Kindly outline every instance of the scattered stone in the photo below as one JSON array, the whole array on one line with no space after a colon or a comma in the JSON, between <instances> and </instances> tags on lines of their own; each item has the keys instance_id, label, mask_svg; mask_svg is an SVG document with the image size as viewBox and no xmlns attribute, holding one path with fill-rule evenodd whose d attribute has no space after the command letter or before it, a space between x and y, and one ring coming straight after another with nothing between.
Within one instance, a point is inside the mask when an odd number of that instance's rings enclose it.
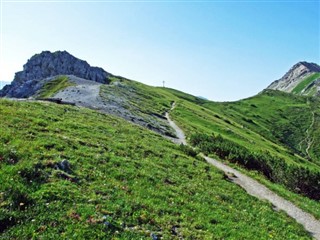
<instances>
[{"instance_id":1,"label":"scattered stone","mask_svg":"<svg viewBox=\"0 0 320 240\"><path fill-rule=\"evenodd\" d=\"M171 234L176 236L177 234L178 236L177 228L178 230L178 226L173 226L171 229Z\"/></svg>"},{"instance_id":2,"label":"scattered stone","mask_svg":"<svg viewBox=\"0 0 320 240\"><path fill-rule=\"evenodd\" d=\"M159 240L160 239L155 233L151 233L151 235L150 235L152 240Z\"/></svg>"},{"instance_id":3,"label":"scattered stone","mask_svg":"<svg viewBox=\"0 0 320 240\"><path fill-rule=\"evenodd\" d=\"M56 165L58 169L63 171L66 172L70 173L71 172L70 163L69 164L68 160L65 159L63 160Z\"/></svg>"}]
</instances>

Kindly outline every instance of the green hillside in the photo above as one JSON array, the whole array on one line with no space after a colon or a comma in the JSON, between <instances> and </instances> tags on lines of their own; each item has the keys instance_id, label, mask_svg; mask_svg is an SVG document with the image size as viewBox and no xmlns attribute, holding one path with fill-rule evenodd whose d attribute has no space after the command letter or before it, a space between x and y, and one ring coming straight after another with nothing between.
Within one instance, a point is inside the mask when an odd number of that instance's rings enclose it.
<instances>
[{"instance_id":1,"label":"green hillside","mask_svg":"<svg viewBox=\"0 0 320 240\"><path fill-rule=\"evenodd\" d=\"M291 128L297 131L292 138L306 139L306 131L310 128L312 112L317 103L316 98L301 97L276 91L266 91L256 96L239 102L217 103L201 99L176 90L159 87L152 87L137 82L119 78L112 81L119 81L122 85L104 86L109 89L108 93L117 96L123 95L128 91L136 93L135 97L131 97L126 104L137 107L135 111L152 114L162 114L174 100L177 104L175 110L170 114L178 124L186 133L189 138L194 134L220 134L226 142L232 143L235 148L239 145L245 149L247 155L264 156L270 156L268 162L267 169L276 170L267 175L264 168L265 164L259 163L261 165L252 169L257 170L262 174L257 178L274 189L281 195L294 202L302 208L320 218L320 203L292 193L292 191L317 199L319 198L319 186L318 181L320 170L317 158L308 158L303 150L299 151L295 150L290 147L291 142L281 142L281 134L285 134L286 129ZM316 133L319 129L315 120L308 139L314 139L309 151L310 155L317 151L316 147L319 140ZM238 157L236 163L248 168L243 162L251 159L233 152L232 154ZM275 121L279 121L278 132L273 131ZM300 181L304 182L309 186L299 186ZM283 119L284 114L280 111L284 111L287 116ZM230 160L227 156L219 158ZM102 97L105 90L101 90ZM261 180L265 177L270 180ZM306 146L304 141L301 146ZM300 122L301 126L295 126ZM296 124L295 118L299 120Z\"/></svg>"},{"instance_id":2,"label":"green hillside","mask_svg":"<svg viewBox=\"0 0 320 240\"><path fill-rule=\"evenodd\" d=\"M317 99L296 98L295 96L288 94L283 95L287 97L282 98L278 95L283 93L278 93L274 91L270 91L259 95L247 102L246 100L232 103L222 103L204 102L195 107L193 102L181 101L173 113L174 118L185 131L191 140L194 134L202 134L219 136L223 145L228 145L228 147L217 144L215 150L206 150L198 144L194 145L201 148L200 150L214 155L220 158L234 162L252 170L257 170L273 182L279 183L292 191L296 192L317 200L320 200L320 173L319 160L315 154L318 150L319 137L317 134L319 131L317 119L319 115ZM299 136L302 147L304 141L310 145L308 157L304 157L302 151L298 155L290 145L299 141L282 141L281 136L284 140L291 135L292 140ZM286 101L289 101L285 119L275 114L276 106L282 106L286 109ZM257 110L259 103L259 99L263 99L264 106L260 108L261 116ZM300 130L303 134L301 139L299 135ZM308 120L302 121L305 115ZM277 105L272 103L278 101ZM193 145L197 142L191 141ZM286 131L293 131L289 134ZM261 113L266 113L265 116Z\"/></svg>"},{"instance_id":3,"label":"green hillside","mask_svg":"<svg viewBox=\"0 0 320 240\"><path fill-rule=\"evenodd\" d=\"M295 153L307 158L320 166L320 153L318 147L319 139L316 137L319 136L319 129L318 125L320 114L320 99L311 97L297 96L278 91L267 90L256 96L236 102L226 103L207 103L204 106L212 110L223 114L239 124L245 129L249 129L257 133L272 142L290 149L291 153ZM311 142L308 156L306 152L308 142L306 139L307 137Z\"/></svg>"},{"instance_id":4,"label":"green hillside","mask_svg":"<svg viewBox=\"0 0 320 240\"><path fill-rule=\"evenodd\" d=\"M153 132L129 123L121 119L83 108L38 102L18 102L1 99L0 104L0 120L1 124L0 147L0 231L2 239L160 239L232 239L308 239L312 238L300 226L281 212L274 211L271 205L253 198L236 185L226 180L223 174L200 159L195 157L192 151L181 148ZM169 96L170 92L160 89L158 95Z\"/></svg>"}]
</instances>

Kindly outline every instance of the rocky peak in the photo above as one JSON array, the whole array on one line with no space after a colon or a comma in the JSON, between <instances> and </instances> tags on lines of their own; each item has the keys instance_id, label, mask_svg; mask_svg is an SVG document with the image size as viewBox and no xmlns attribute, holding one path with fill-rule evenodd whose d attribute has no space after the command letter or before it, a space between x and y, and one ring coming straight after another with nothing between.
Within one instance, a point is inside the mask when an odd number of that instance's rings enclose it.
<instances>
[{"instance_id":1,"label":"rocky peak","mask_svg":"<svg viewBox=\"0 0 320 240\"><path fill-rule=\"evenodd\" d=\"M299 78L314 72L320 72L320 66L314 63L302 62L300 62L296 64L279 80L291 80Z\"/></svg>"},{"instance_id":2,"label":"rocky peak","mask_svg":"<svg viewBox=\"0 0 320 240\"><path fill-rule=\"evenodd\" d=\"M33 95L38 90L39 90L47 79L52 79L52 77L60 75L71 75L88 80L90 80L101 83L109 83L108 77L112 75L99 67L92 67L85 61L79 59L70 54L66 51L58 51L54 52L44 51L39 54L32 56L23 67L23 71L17 72L14 79L11 84L4 87L0 92L0 96L15 97L28 97Z\"/></svg>"},{"instance_id":3,"label":"rocky peak","mask_svg":"<svg viewBox=\"0 0 320 240\"><path fill-rule=\"evenodd\" d=\"M290 92L302 81L307 77L311 75L312 74L320 72L320 66L314 63L311 63L303 61L299 62L292 67L283 77L278 80L274 81L272 84L267 87L267 89L282 90L280 91Z\"/></svg>"},{"instance_id":4,"label":"rocky peak","mask_svg":"<svg viewBox=\"0 0 320 240\"><path fill-rule=\"evenodd\" d=\"M297 65L299 64L304 66L309 72L320 72L320 66L315 63L311 63L303 61L304 62L299 62Z\"/></svg>"},{"instance_id":5,"label":"rocky peak","mask_svg":"<svg viewBox=\"0 0 320 240\"><path fill-rule=\"evenodd\" d=\"M23 67L23 71L16 73L14 81L16 80L19 81L37 80L46 78L58 75L73 75L82 78L102 83L107 83L107 77L109 74L101 68L96 67L92 67L85 61L79 59L73 56L66 51L59 51L53 52L47 51L43 51L42 53L32 56Z\"/></svg>"}]
</instances>

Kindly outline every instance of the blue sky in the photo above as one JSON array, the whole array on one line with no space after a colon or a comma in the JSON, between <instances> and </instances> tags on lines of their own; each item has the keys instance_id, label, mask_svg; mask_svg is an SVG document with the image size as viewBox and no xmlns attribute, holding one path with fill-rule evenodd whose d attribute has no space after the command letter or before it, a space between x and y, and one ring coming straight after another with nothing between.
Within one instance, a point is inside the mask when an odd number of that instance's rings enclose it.
<instances>
[{"instance_id":1,"label":"blue sky","mask_svg":"<svg viewBox=\"0 0 320 240\"><path fill-rule=\"evenodd\" d=\"M294 64L300 61L320 62L319 1L171 1L142 1L138 2L126 1L121 2L117 1L23 1L1 0L1 25L0 80L13 80L15 72L22 70L22 67L31 56L44 50L66 50L75 56L88 61L91 65L103 67L106 71L151 85L160 86L164 80L167 86L199 96L203 96L216 101L231 101L251 96L259 92L274 80L279 78Z\"/></svg>"}]
</instances>

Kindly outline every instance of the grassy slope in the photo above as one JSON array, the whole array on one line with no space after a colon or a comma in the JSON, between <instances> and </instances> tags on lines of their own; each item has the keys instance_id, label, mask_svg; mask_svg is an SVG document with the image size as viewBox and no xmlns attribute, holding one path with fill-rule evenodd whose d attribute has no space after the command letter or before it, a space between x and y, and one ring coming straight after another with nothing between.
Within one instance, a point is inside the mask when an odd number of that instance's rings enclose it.
<instances>
[{"instance_id":1,"label":"grassy slope","mask_svg":"<svg viewBox=\"0 0 320 240\"><path fill-rule=\"evenodd\" d=\"M110 77L111 84L106 85L102 85L100 89L100 95L103 100L108 104L114 104L130 112L134 116L138 119L143 119L147 124L146 126L152 129L157 130L162 129L161 132L168 136L175 136L174 132L169 126L167 122L164 118L164 114L170 107L171 102L168 97L164 97L156 91L153 91L150 95L150 87L141 83L133 81L129 81L123 78Z\"/></svg>"},{"instance_id":2,"label":"grassy slope","mask_svg":"<svg viewBox=\"0 0 320 240\"><path fill-rule=\"evenodd\" d=\"M64 89L69 86L70 86L74 85L70 82L69 81L67 76L59 76L59 77L46 83L37 94L36 98L48 98L52 96L56 93L63 89Z\"/></svg>"},{"instance_id":3,"label":"grassy slope","mask_svg":"<svg viewBox=\"0 0 320 240\"><path fill-rule=\"evenodd\" d=\"M123 78L113 77L109 79L114 83L116 82L119 84L104 85L101 94L103 98L103 96L111 93L117 95L123 99L129 100L126 106L130 111L134 111L146 114L147 115L158 114L163 116L165 112L169 109L171 105L169 99L171 96L158 91L154 91L157 89L147 85L131 80L127 80ZM107 90L108 87L111 90Z\"/></svg>"},{"instance_id":4,"label":"grassy slope","mask_svg":"<svg viewBox=\"0 0 320 240\"><path fill-rule=\"evenodd\" d=\"M310 84L316 80L316 79L320 78L320 73L314 73L312 74L301 81L291 92L295 94L304 94L304 92ZM313 93L311 92L310 92L311 94Z\"/></svg>"},{"instance_id":5,"label":"grassy slope","mask_svg":"<svg viewBox=\"0 0 320 240\"><path fill-rule=\"evenodd\" d=\"M267 91L254 97L235 102L220 104L222 103L209 103L204 106L214 111L222 113L227 117L237 123L259 134L269 141L277 145L281 145L290 149L289 156L287 151L282 153L297 162L306 162L297 156L292 156L292 152L306 157L307 141L303 141L308 135L305 130L309 129L312 122L312 112L315 112L315 117L318 118L320 113L320 103L319 99L315 98L301 96L297 96L277 91ZM309 150L312 154L312 159L307 159L320 166L320 156L317 150L318 140L316 139ZM317 138L319 130L315 123L310 130L310 138ZM275 151L281 152L279 148Z\"/></svg>"},{"instance_id":6,"label":"grassy slope","mask_svg":"<svg viewBox=\"0 0 320 240\"><path fill-rule=\"evenodd\" d=\"M195 105L191 102L181 102L176 111L173 113L189 135L195 132L211 133L220 134L226 138L244 146L248 146L253 151L263 151L266 149L272 153L273 155L285 158L289 162L303 165L307 165L313 168L318 168L318 166L298 156L294 156L292 151L287 148L284 144L278 144L280 143L269 130L274 128L273 122L269 120L269 114L271 117L278 103L281 107L282 102L281 100L274 104L269 104L272 99L268 99L268 103L271 108L269 112L266 109L255 106L250 103L235 102L233 103L224 103L204 102L200 107ZM259 104L259 98L251 100L254 104ZM258 114L259 112L263 113L268 112L264 117ZM308 122L304 121L306 127L308 126ZM263 125L266 121L270 125ZM279 116L277 116L280 121L283 119ZM311 118L309 122L311 124Z\"/></svg>"},{"instance_id":7,"label":"grassy slope","mask_svg":"<svg viewBox=\"0 0 320 240\"><path fill-rule=\"evenodd\" d=\"M185 155L176 145L151 132L117 118L81 108L58 105L51 103L19 102L0 100L0 119L1 125L0 146L0 214L1 238L8 239L62 239L104 239L113 237L115 239L133 239L150 238L150 233L169 239L178 239L177 234L189 239L310 239L301 227L282 213L275 212L270 205L249 196L237 186L225 180L222 174L202 161ZM57 169L57 164L64 159L71 164L68 172Z\"/></svg>"},{"instance_id":8,"label":"grassy slope","mask_svg":"<svg viewBox=\"0 0 320 240\"><path fill-rule=\"evenodd\" d=\"M268 129L273 129L272 121L268 120L275 116L281 121L283 114L291 115L293 111L281 112L297 105L307 107L305 112L307 120L302 128L306 127L310 124L311 118L311 114L309 110L314 108L314 103L307 104L304 97L295 97L291 95L275 91L271 91L237 103L215 103L201 99L185 93L171 89L147 86L140 83L125 81L127 87L134 86L135 91L144 93L148 98L141 97L140 101L145 102L143 112L159 110L159 114L163 113L163 106L167 107L173 100L178 103L176 108L171 114L172 116L184 130L189 135L196 132L211 133L219 133L223 136L238 143L257 151L269 151L274 155L285 159L289 162L306 166L319 172L319 166L298 155L293 155L293 151L284 144L279 142L276 137L269 133ZM279 194L288 199L294 202L303 209L313 214L320 220L320 203L289 191L281 185L272 183L257 173L252 173L253 177L264 183ZM313 130L315 132L320 130L319 125L320 121L316 121ZM320 141L320 135L313 134L314 139L314 144ZM270 111L264 111L266 104ZM285 120L286 125L291 121ZM152 108L159 105L162 107L157 108ZM251 124L251 120L258 124ZM148 102L151 97L153 102ZM258 108L261 113L256 113ZM258 118L258 114L263 115ZM315 146L312 151L316 151ZM276 116L273 114L280 113Z\"/></svg>"},{"instance_id":9,"label":"grassy slope","mask_svg":"<svg viewBox=\"0 0 320 240\"><path fill-rule=\"evenodd\" d=\"M180 106L184 109L182 112L178 109L172 114L181 114L180 121L182 125L186 122L184 129L190 134L195 131L220 133L227 138L243 145L251 145L250 147L257 151L266 149L277 156L284 157L288 162L292 161L303 165L307 165L312 168L315 166L305 159L306 155L307 141L304 141L307 135L306 131L309 127L312 121L312 111L315 112L315 123L310 131L310 138L314 139L309 151L313 162L320 165L320 151L317 147L320 134L317 120L320 116L319 102L312 98L302 97L275 91L266 91L265 93L238 102L224 103L216 103L198 98L172 89L156 88L145 85L137 82L114 78L113 81L119 81L122 85L106 86L101 93L102 97L105 96L115 95L127 101L124 106L145 119L152 115L164 115L164 112L169 109L172 101L181 102Z\"/></svg>"},{"instance_id":10,"label":"grassy slope","mask_svg":"<svg viewBox=\"0 0 320 240\"><path fill-rule=\"evenodd\" d=\"M172 114L186 132L189 135L195 132L202 132L206 133L211 132L218 133L225 137L242 145L249 146L251 150L262 151L267 150L274 155L285 159L289 162L310 168L319 171L320 157L317 146L320 141L319 136L320 136L319 119L320 116L319 99L301 96L297 96L277 91L270 90L251 98L236 102L217 103L201 99L185 93L172 89L151 87L143 84L132 81L124 81L129 90L132 87L134 91L142 94L137 98L132 98L130 104L136 105L141 112L163 114L165 110L169 108L171 102L176 101L179 105ZM299 143L307 137L306 130L310 127L312 120L312 112L315 112L315 119L314 124L310 130L310 138L314 140L309 151L313 158L307 160L305 152L307 144L304 140L301 144L301 151Z\"/></svg>"},{"instance_id":11,"label":"grassy slope","mask_svg":"<svg viewBox=\"0 0 320 240\"><path fill-rule=\"evenodd\" d=\"M240 120L239 116L231 119L232 115L227 114L223 111L227 109L226 105L234 103L216 103L208 102L188 96L189 102L180 102L172 114L174 118L189 136L193 133L197 132L221 134L224 137L234 141L247 147L251 150L267 150L273 154L285 159L290 162L295 162L313 169L317 171L320 171L318 166L298 156L294 156L286 147L273 142L267 139L241 124L242 123L246 122L246 120ZM280 195L293 202L304 210L313 214L316 218L320 219L320 202L301 196L290 191L281 185L273 183L257 172L252 172L252 175L248 170L242 169L261 182L265 184ZM192 104L193 100L197 102L201 101L201 107L196 107ZM215 111L208 109L211 104L219 108ZM314 128L314 131L319 131L319 124L317 121ZM319 136L314 134L315 140L314 142L319 142ZM169 90L177 95L184 94L173 90ZM279 105L283 104L280 99ZM260 127L260 131L264 128ZM274 94L278 94L276 91Z\"/></svg>"}]
</instances>

